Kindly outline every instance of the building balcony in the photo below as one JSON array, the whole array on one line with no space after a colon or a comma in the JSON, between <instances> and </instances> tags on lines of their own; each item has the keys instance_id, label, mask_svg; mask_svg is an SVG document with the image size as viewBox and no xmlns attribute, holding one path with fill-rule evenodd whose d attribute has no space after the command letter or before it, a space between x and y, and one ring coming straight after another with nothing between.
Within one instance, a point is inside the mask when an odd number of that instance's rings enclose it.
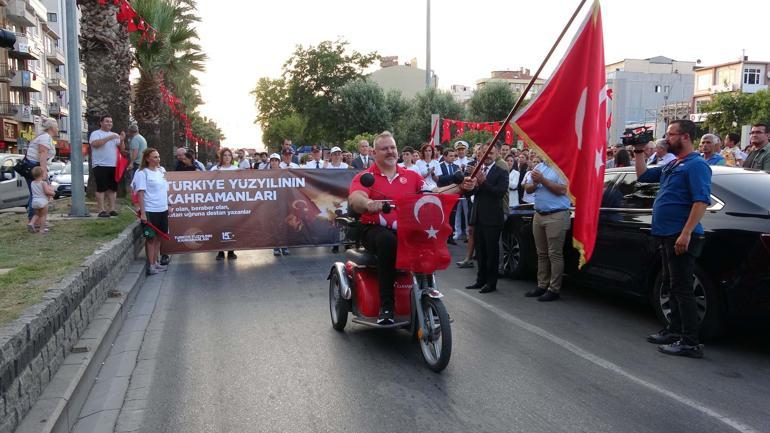
<instances>
[{"instance_id":1,"label":"building balcony","mask_svg":"<svg viewBox=\"0 0 770 433\"><path fill-rule=\"evenodd\" d=\"M0 116L14 118L18 111L18 106L7 101L0 101Z\"/></svg>"},{"instance_id":2,"label":"building balcony","mask_svg":"<svg viewBox=\"0 0 770 433\"><path fill-rule=\"evenodd\" d=\"M53 102L49 104L49 115L57 117L68 116L69 112L68 107L64 106L58 102Z\"/></svg>"},{"instance_id":3,"label":"building balcony","mask_svg":"<svg viewBox=\"0 0 770 433\"><path fill-rule=\"evenodd\" d=\"M0 62L0 83L7 83L9 82L11 78L9 69L8 64L4 62Z\"/></svg>"},{"instance_id":4,"label":"building balcony","mask_svg":"<svg viewBox=\"0 0 770 433\"><path fill-rule=\"evenodd\" d=\"M40 42L34 39L28 37L28 35L16 33L16 42L14 45L14 49L8 51L9 57L28 60L42 60L43 53Z\"/></svg>"},{"instance_id":5,"label":"building balcony","mask_svg":"<svg viewBox=\"0 0 770 433\"><path fill-rule=\"evenodd\" d=\"M30 71L24 70L13 71L13 77L11 78L9 86L14 89L25 91L42 92L43 90L43 81L38 75Z\"/></svg>"},{"instance_id":6,"label":"building balcony","mask_svg":"<svg viewBox=\"0 0 770 433\"><path fill-rule=\"evenodd\" d=\"M60 65L64 65L66 60L62 49L58 47L51 48L53 49L46 50L46 57L47 61L53 64L58 66Z\"/></svg>"},{"instance_id":7,"label":"building balcony","mask_svg":"<svg viewBox=\"0 0 770 433\"><path fill-rule=\"evenodd\" d=\"M29 105L21 104L16 104L13 109L16 110L15 116L14 116L17 121L27 123L34 123L34 117L40 114L40 111L39 107L34 107ZM37 112L37 114L34 113Z\"/></svg>"},{"instance_id":8,"label":"building balcony","mask_svg":"<svg viewBox=\"0 0 770 433\"><path fill-rule=\"evenodd\" d=\"M48 79L48 85L49 89L56 91L66 91L67 89L66 81L64 80L62 76L58 74Z\"/></svg>"},{"instance_id":9,"label":"building balcony","mask_svg":"<svg viewBox=\"0 0 770 433\"><path fill-rule=\"evenodd\" d=\"M742 87L742 91L745 93L755 93L761 90L767 90L769 85L765 84L743 84Z\"/></svg>"},{"instance_id":10,"label":"building balcony","mask_svg":"<svg viewBox=\"0 0 770 433\"><path fill-rule=\"evenodd\" d=\"M8 0L6 8L6 19L22 27L32 27L36 25L35 15L26 8L26 1L22 0Z\"/></svg>"}]
</instances>

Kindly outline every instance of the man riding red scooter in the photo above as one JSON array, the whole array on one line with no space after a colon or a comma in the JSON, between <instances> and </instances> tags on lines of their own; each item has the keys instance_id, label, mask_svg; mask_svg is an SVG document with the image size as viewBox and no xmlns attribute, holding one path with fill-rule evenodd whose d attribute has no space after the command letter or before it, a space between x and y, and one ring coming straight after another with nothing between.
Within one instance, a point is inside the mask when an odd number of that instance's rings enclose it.
<instances>
[{"instance_id":1,"label":"man riding red scooter","mask_svg":"<svg viewBox=\"0 0 770 433\"><path fill-rule=\"evenodd\" d=\"M365 249L376 255L380 296L380 312L377 323L386 325L394 323L394 285L396 280L397 224L397 212L386 212L391 202L409 195L417 194L423 191L424 185L423 178L416 172L397 166L398 154L395 140L391 133L386 131L376 137L373 144L375 164L358 174L352 181L348 201L350 208L361 216L362 229L359 237ZM455 186L447 190L442 190L441 193L457 193L460 189L468 191L476 186L476 179L465 178L460 186ZM371 173L374 177L374 184L369 187L362 185L361 176L365 173Z\"/></svg>"}]
</instances>

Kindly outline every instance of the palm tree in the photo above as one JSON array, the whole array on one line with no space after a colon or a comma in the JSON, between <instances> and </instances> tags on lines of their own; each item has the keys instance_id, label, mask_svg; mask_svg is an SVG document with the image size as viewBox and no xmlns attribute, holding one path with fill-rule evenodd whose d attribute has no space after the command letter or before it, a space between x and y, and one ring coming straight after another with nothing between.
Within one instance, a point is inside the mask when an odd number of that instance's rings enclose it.
<instances>
[{"instance_id":1,"label":"palm tree","mask_svg":"<svg viewBox=\"0 0 770 433\"><path fill-rule=\"evenodd\" d=\"M87 110L85 114L89 133L100 127L99 120L102 115L111 115L115 131L125 130L129 123L129 104L131 93L129 75L132 63L131 45L125 25L118 22L116 17L117 7L111 2L101 5L95 1L78 1L81 13L80 28L80 52L87 78L87 92L86 96ZM93 195L93 176L89 176L89 195ZM80 137L72 137L72 142L76 144Z\"/></svg>"},{"instance_id":2,"label":"palm tree","mask_svg":"<svg viewBox=\"0 0 770 433\"><path fill-rule=\"evenodd\" d=\"M172 0L135 0L133 5L138 14L157 31L157 40L151 44L140 41L140 35L131 35L135 50L135 64L139 72L139 77L136 84L133 114L149 145L157 148L166 161L170 161L169 157L173 154L173 142L164 137L161 139L161 119L170 115L164 106L158 89L162 78L169 88L179 88L176 83L184 83L188 89L198 84L197 80L190 74L194 71L202 71L204 62L206 58L197 41L198 35L192 24L200 19L194 15L194 3L190 1Z\"/></svg>"}]
</instances>

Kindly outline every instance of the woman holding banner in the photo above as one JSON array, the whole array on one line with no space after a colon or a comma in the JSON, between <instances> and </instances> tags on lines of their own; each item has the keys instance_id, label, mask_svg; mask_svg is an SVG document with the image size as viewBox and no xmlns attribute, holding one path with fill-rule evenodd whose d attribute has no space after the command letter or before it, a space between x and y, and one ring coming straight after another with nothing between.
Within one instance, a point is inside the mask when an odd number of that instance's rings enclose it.
<instances>
[{"instance_id":1,"label":"woman holding banner","mask_svg":"<svg viewBox=\"0 0 770 433\"><path fill-rule=\"evenodd\" d=\"M220 171L239 170L239 166L233 165L233 156L232 151L228 148L222 148L218 154L218 163L211 167L210 171ZM227 258L231 260L237 259L237 255L231 250L227 252ZM216 257L216 260L225 260L225 255L224 251L219 251Z\"/></svg>"},{"instance_id":2,"label":"woman holding banner","mask_svg":"<svg viewBox=\"0 0 770 433\"><path fill-rule=\"evenodd\" d=\"M143 152L139 169L134 175L132 183L132 190L138 195L138 205L140 209L140 218L143 224L143 230L145 238L145 251L148 264L147 275L153 275L167 270L167 267L159 263L161 240L159 235L148 223L164 233L168 233L168 184L165 178L165 170L160 164L160 156L156 149L148 148Z\"/></svg>"}]
</instances>

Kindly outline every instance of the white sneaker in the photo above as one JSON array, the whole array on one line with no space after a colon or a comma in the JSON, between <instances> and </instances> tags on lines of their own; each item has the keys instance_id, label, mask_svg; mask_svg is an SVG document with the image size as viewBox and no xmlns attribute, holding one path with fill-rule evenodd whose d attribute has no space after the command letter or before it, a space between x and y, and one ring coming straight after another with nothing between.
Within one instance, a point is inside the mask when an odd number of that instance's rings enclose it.
<instances>
[{"instance_id":1,"label":"white sneaker","mask_svg":"<svg viewBox=\"0 0 770 433\"><path fill-rule=\"evenodd\" d=\"M167 266L161 265L157 263L151 265L152 268L159 272L163 272L167 271Z\"/></svg>"},{"instance_id":2,"label":"white sneaker","mask_svg":"<svg viewBox=\"0 0 770 433\"><path fill-rule=\"evenodd\" d=\"M151 275L155 275L159 273L160 272L151 265L149 266L148 266L146 271L146 275L150 276Z\"/></svg>"}]
</instances>

